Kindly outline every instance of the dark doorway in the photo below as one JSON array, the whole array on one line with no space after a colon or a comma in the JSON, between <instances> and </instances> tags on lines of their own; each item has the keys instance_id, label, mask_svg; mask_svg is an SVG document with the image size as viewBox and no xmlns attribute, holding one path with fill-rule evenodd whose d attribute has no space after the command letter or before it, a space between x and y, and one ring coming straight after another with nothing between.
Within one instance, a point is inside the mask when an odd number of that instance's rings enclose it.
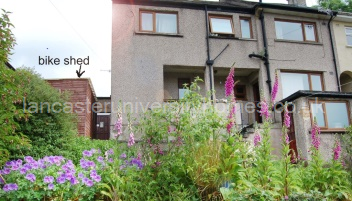
<instances>
[{"instance_id":1,"label":"dark doorway","mask_svg":"<svg viewBox=\"0 0 352 201\"><path fill-rule=\"evenodd\" d=\"M290 128L288 130L288 135L290 142L289 147L290 149L291 161L295 162L296 161L295 159L298 155L297 145L296 144L295 131L295 127L294 123L293 114L292 109L293 111L293 107L292 105L288 105L287 110L288 108L290 119ZM284 125L284 112L282 112L282 121Z\"/></svg>"},{"instance_id":2,"label":"dark doorway","mask_svg":"<svg viewBox=\"0 0 352 201\"><path fill-rule=\"evenodd\" d=\"M99 115L98 113L97 117L96 126L96 139L107 140L110 138L110 114Z\"/></svg>"},{"instance_id":3,"label":"dark doorway","mask_svg":"<svg viewBox=\"0 0 352 201\"><path fill-rule=\"evenodd\" d=\"M253 93L255 108L255 121L259 123L262 123L262 118L259 113L260 109L258 106L258 105L260 101L260 96L259 85L260 84L257 83L253 84Z\"/></svg>"}]
</instances>

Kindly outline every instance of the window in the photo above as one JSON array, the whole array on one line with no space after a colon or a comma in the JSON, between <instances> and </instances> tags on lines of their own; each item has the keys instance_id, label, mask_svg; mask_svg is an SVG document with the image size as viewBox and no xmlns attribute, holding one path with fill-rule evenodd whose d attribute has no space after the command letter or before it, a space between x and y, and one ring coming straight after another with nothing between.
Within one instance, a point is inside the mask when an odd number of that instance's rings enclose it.
<instances>
[{"instance_id":1,"label":"window","mask_svg":"<svg viewBox=\"0 0 352 201\"><path fill-rule=\"evenodd\" d=\"M190 87L190 79L188 78L179 78L178 81L178 87L179 99L185 98L184 97L186 93L187 93L188 89L185 89L185 85L187 85L187 87Z\"/></svg>"},{"instance_id":2,"label":"window","mask_svg":"<svg viewBox=\"0 0 352 201\"><path fill-rule=\"evenodd\" d=\"M282 72L281 75L282 88L283 94L283 98L285 98L299 90L324 91L323 90L323 88L322 75L318 73L300 73Z\"/></svg>"},{"instance_id":3,"label":"window","mask_svg":"<svg viewBox=\"0 0 352 201\"><path fill-rule=\"evenodd\" d=\"M352 27L345 27L345 31L346 35L347 43L348 46L352 46Z\"/></svg>"},{"instance_id":4,"label":"window","mask_svg":"<svg viewBox=\"0 0 352 201\"><path fill-rule=\"evenodd\" d=\"M177 20L177 13L169 12L164 12L144 11L140 11L140 31L144 32L159 33L176 34L178 33Z\"/></svg>"},{"instance_id":5,"label":"window","mask_svg":"<svg viewBox=\"0 0 352 201\"><path fill-rule=\"evenodd\" d=\"M246 86L244 85L235 85L234 89L234 93L237 100L246 100Z\"/></svg>"},{"instance_id":6,"label":"window","mask_svg":"<svg viewBox=\"0 0 352 201\"><path fill-rule=\"evenodd\" d=\"M242 36L241 34L242 39L243 38L250 38L254 37L252 35L252 31L251 18L249 17L240 17L240 23Z\"/></svg>"},{"instance_id":7,"label":"window","mask_svg":"<svg viewBox=\"0 0 352 201\"><path fill-rule=\"evenodd\" d=\"M276 32L277 39L289 40L298 41L310 41L317 42L316 30L316 26L315 23L311 22L299 22L291 21L275 20L275 24Z\"/></svg>"},{"instance_id":8,"label":"window","mask_svg":"<svg viewBox=\"0 0 352 201\"><path fill-rule=\"evenodd\" d=\"M234 33L233 25L232 16L209 16L210 26L210 32L214 34L229 34L233 35Z\"/></svg>"},{"instance_id":9,"label":"window","mask_svg":"<svg viewBox=\"0 0 352 201\"><path fill-rule=\"evenodd\" d=\"M348 126L349 124L348 107L347 102L339 101L310 101L310 107L312 123L315 119L316 120L319 127L323 129L337 130L341 130Z\"/></svg>"}]
</instances>

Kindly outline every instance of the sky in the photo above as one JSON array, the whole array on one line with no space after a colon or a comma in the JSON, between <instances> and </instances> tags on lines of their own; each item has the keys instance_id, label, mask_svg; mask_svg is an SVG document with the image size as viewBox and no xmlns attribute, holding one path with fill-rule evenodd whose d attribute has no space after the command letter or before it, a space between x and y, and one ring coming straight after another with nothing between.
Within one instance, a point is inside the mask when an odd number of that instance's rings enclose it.
<instances>
[{"instance_id":1,"label":"sky","mask_svg":"<svg viewBox=\"0 0 352 201\"><path fill-rule=\"evenodd\" d=\"M17 43L10 58L10 62L15 68L23 66L34 68L36 72L46 79L65 78L77 78L76 71L81 66L72 63L65 64L64 60L71 57L75 59L85 59L87 65L83 64L81 67L84 72L82 78L91 78L97 97L103 97L110 96L111 92L111 17L111 0L0 0L0 7L11 12L10 19L15 26L13 30ZM40 65L39 57L44 59L50 56L53 59L57 58L61 61L59 65L52 64L44 65ZM263 0L264 3L287 3L287 0ZM315 4L316 0L307 0L308 7ZM87 63L89 55L89 65Z\"/></svg>"}]
</instances>

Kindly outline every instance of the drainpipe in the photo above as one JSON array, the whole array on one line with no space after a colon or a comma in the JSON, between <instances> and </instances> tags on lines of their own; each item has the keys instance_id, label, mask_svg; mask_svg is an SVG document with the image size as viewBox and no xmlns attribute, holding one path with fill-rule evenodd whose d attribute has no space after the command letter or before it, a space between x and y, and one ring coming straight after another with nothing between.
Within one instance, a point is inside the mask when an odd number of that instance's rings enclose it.
<instances>
[{"instance_id":1,"label":"drainpipe","mask_svg":"<svg viewBox=\"0 0 352 201\"><path fill-rule=\"evenodd\" d=\"M272 90L271 83L270 66L269 61L268 48L267 44L267 40L265 26L264 19L263 10L262 10L259 18L261 22L261 26L263 39L264 49L264 64L266 68L267 75L267 79L266 83L268 84L269 90L270 95Z\"/></svg>"},{"instance_id":2,"label":"drainpipe","mask_svg":"<svg viewBox=\"0 0 352 201\"><path fill-rule=\"evenodd\" d=\"M334 15L332 11L330 14L331 16L328 23L328 27L330 39L332 51L334 67L335 67L336 79L337 80L338 92L341 92L341 89L339 76L337 66L335 53L333 41L332 35L331 28L330 24L332 20L334 17Z\"/></svg>"},{"instance_id":3,"label":"drainpipe","mask_svg":"<svg viewBox=\"0 0 352 201\"><path fill-rule=\"evenodd\" d=\"M211 60L210 57L210 53L209 36L209 29L208 14L207 5L205 5L205 11L206 29L206 34L207 52L207 59L206 64L208 65L209 69L209 77L210 85L211 97L211 101L214 102L213 87L213 68L214 60Z\"/></svg>"}]
</instances>

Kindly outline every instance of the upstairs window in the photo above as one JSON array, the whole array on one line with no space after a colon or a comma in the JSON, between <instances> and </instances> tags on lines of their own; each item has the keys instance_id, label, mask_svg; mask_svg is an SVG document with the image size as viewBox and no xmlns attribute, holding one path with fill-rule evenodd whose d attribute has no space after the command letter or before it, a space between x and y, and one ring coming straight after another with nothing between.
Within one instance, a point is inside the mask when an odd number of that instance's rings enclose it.
<instances>
[{"instance_id":1,"label":"upstairs window","mask_svg":"<svg viewBox=\"0 0 352 201\"><path fill-rule=\"evenodd\" d=\"M242 36L241 34L242 39L243 38L253 38L252 34L252 30L251 19L250 17L240 17L240 23Z\"/></svg>"},{"instance_id":2,"label":"upstairs window","mask_svg":"<svg viewBox=\"0 0 352 201\"><path fill-rule=\"evenodd\" d=\"M347 43L348 46L352 46L352 27L345 27L345 31L346 35Z\"/></svg>"},{"instance_id":3,"label":"upstairs window","mask_svg":"<svg viewBox=\"0 0 352 201\"><path fill-rule=\"evenodd\" d=\"M140 11L140 31L143 32L159 33L176 34L178 33L177 20L177 13L171 12L166 12L146 11Z\"/></svg>"},{"instance_id":4,"label":"upstairs window","mask_svg":"<svg viewBox=\"0 0 352 201\"><path fill-rule=\"evenodd\" d=\"M348 113L349 111L347 102L339 101L310 101L311 120L314 121L314 118L317 122L317 125L321 128L327 130L344 130L345 127L349 126L350 122Z\"/></svg>"},{"instance_id":5,"label":"upstairs window","mask_svg":"<svg viewBox=\"0 0 352 201\"><path fill-rule=\"evenodd\" d=\"M275 24L276 32L277 39L289 40L298 41L317 42L316 30L316 26L315 23L309 22L299 22L291 21L275 20Z\"/></svg>"},{"instance_id":6,"label":"upstairs window","mask_svg":"<svg viewBox=\"0 0 352 201\"><path fill-rule=\"evenodd\" d=\"M283 94L283 98L285 98L294 93L300 90L322 91L323 91L323 88L322 75L318 73L300 73L282 72L281 75L282 88Z\"/></svg>"},{"instance_id":7,"label":"upstairs window","mask_svg":"<svg viewBox=\"0 0 352 201\"><path fill-rule=\"evenodd\" d=\"M233 23L232 16L219 16L211 15L209 16L210 28L210 32L213 34L220 34L233 35L234 33Z\"/></svg>"}]
</instances>

